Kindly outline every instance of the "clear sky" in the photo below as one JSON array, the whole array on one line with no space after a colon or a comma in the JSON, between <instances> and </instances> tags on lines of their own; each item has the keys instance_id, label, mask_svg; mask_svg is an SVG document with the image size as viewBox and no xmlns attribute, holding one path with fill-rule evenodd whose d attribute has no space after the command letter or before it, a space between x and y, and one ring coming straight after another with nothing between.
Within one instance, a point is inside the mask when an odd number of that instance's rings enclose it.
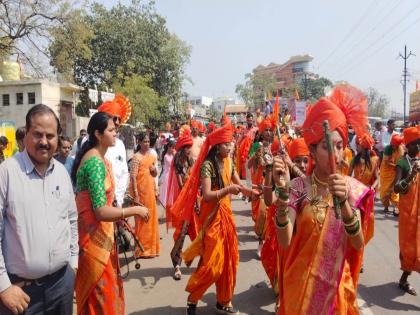
<instances>
[{"instance_id":1,"label":"clear sky","mask_svg":"<svg viewBox=\"0 0 420 315\"><path fill-rule=\"evenodd\" d=\"M186 83L185 88L188 93L213 97L224 96L235 96L234 92L236 84L244 82L244 75L260 64L265 65L271 62L283 63L292 55L308 53L313 56L312 71L333 80L345 80L363 89L372 86L388 96L391 101L391 108L402 112L403 94L401 85L403 60L397 58L400 52L404 53L404 44L417 56L411 56L406 62L411 75L407 91L414 91L416 79L420 80L420 0L414 0L235 0L156 0L156 11L166 18L169 30L177 35L192 47L191 61L187 68L187 75L193 80L193 85ZM109 7L118 2L111 0L99 0Z\"/></svg>"}]
</instances>

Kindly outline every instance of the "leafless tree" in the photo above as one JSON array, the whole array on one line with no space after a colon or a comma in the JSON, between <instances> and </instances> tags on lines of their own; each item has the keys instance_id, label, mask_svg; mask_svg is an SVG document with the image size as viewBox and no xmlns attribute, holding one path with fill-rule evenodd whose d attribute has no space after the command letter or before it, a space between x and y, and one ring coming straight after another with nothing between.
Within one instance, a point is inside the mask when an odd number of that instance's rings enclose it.
<instances>
[{"instance_id":1,"label":"leafless tree","mask_svg":"<svg viewBox=\"0 0 420 315\"><path fill-rule=\"evenodd\" d=\"M53 27L64 21L76 1L66 0L0 0L0 61L14 55L24 64L29 66L37 76L45 76L45 65L49 57L47 48L50 42L49 30Z\"/></svg>"}]
</instances>

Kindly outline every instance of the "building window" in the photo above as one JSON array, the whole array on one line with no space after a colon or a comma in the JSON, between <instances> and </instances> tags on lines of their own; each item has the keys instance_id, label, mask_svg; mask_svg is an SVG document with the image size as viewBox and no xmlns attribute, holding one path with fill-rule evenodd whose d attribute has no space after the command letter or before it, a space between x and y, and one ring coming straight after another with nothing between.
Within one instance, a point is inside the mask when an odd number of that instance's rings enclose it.
<instances>
[{"instance_id":1,"label":"building window","mask_svg":"<svg viewBox=\"0 0 420 315\"><path fill-rule=\"evenodd\" d=\"M35 92L29 92L28 95L28 104L35 104Z\"/></svg>"},{"instance_id":2,"label":"building window","mask_svg":"<svg viewBox=\"0 0 420 315\"><path fill-rule=\"evenodd\" d=\"M9 106L10 104L10 95L8 94L3 94L2 98L3 100L3 106Z\"/></svg>"},{"instance_id":3,"label":"building window","mask_svg":"<svg viewBox=\"0 0 420 315\"><path fill-rule=\"evenodd\" d=\"M23 103L23 93L16 93L16 104L18 105L22 105Z\"/></svg>"}]
</instances>

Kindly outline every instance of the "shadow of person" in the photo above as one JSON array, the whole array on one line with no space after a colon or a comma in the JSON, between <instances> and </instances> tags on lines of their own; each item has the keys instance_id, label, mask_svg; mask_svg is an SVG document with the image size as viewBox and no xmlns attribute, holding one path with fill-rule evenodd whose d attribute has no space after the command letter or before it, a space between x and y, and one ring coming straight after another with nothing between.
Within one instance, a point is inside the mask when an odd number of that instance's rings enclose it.
<instances>
[{"instance_id":1,"label":"shadow of person","mask_svg":"<svg viewBox=\"0 0 420 315\"><path fill-rule=\"evenodd\" d=\"M360 305L361 308L367 308L376 305L388 310L403 311L420 311L420 307L415 305L401 302L395 301L395 299L405 294L403 291L399 289L397 282L391 282L389 283L383 284L375 286L366 286L360 283L358 287L358 292L361 297L366 301L364 305Z\"/></svg>"},{"instance_id":2,"label":"shadow of person","mask_svg":"<svg viewBox=\"0 0 420 315\"><path fill-rule=\"evenodd\" d=\"M136 270L130 269L130 272L128 276L125 280L134 279L139 280L143 289L145 290L149 290L155 287L158 282L163 278L168 277L172 278L174 270L174 268L164 268L161 267L157 268L147 268ZM181 267L181 272L184 277L188 277L194 269L189 268L185 267Z\"/></svg>"},{"instance_id":3,"label":"shadow of person","mask_svg":"<svg viewBox=\"0 0 420 315\"><path fill-rule=\"evenodd\" d=\"M164 306L155 308L151 308L140 311L137 311L129 313L129 315L160 315L164 314L179 315L184 315L185 313L186 308L184 307L173 307L169 305L168 306Z\"/></svg>"}]
</instances>

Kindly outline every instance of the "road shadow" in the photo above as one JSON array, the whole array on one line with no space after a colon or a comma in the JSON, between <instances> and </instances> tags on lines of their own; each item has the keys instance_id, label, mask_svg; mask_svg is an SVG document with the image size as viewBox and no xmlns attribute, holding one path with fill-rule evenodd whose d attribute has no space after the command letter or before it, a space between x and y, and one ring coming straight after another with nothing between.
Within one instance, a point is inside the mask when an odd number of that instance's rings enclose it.
<instances>
[{"instance_id":1,"label":"road shadow","mask_svg":"<svg viewBox=\"0 0 420 315\"><path fill-rule=\"evenodd\" d=\"M254 226L252 225L249 225L245 226L238 226L236 227L237 231L238 234L242 233L243 234L250 234L252 231L252 237L255 233L254 232Z\"/></svg>"},{"instance_id":2,"label":"road shadow","mask_svg":"<svg viewBox=\"0 0 420 315\"><path fill-rule=\"evenodd\" d=\"M258 242L258 241L255 237L255 235L247 234L238 234L238 241L239 243L252 242Z\"/></svg>"},{"instance_id":3,"label":"road shadow","mask_svg":"<svg viewBox=\"0 0 420 315\"><path fill-rule=\"evenodd\" d=\"M257 248L253 249L245 249L239 250L239 252L240 262L244 263L253 260L259 260L257 256Z\"/></svg>"},{"instance_id":4,"label":"road shadow","mask_svg":"<svg viewBox=\"0 0 420 315\"><path fill-rule=\"evenodd\" d=\"M375 286L370 286L368 287L360 283L358 287L358 292L361 297L366 301L366 306L369 307L376 305L388 310L403 311L420 311L420 307L416 306L416 305L395 301L395 299L405 294L403 291L398 288L398 284L395 282L388 283Z\"/></svg>"},{"instance_id":5,"label":"road shadow","mask_svg":"<svg viewBox=\"0 0 420 315\"><path fill-rule=\"evenodd\" d=\"M125 280L135 279L140 281L142 288L146 289L146 290L154 288L159 281L163 278L168 278L166 277L172 278L174 270L173 268L165 268L160 267L156 268L142 268L139 270L131 270L128 276ZM188 277L196 269L194 268L181 267L181 271L183 276ZM149 280L152 279L152 281Z\"/></svg>"},{"instance_id":6,"label":"road shadow","mask_svg":"<svg viewBox=\"0 0 420 315\"><path fill-rule=\"evenodd\" d=\"M152 308L140 311L137 311L129 313L129 315L160 315L165 314L178 315L185 314L185 307L173 307L169 305L167 306L160 307L154 308Z\"/></svg>"}]
</instances>

